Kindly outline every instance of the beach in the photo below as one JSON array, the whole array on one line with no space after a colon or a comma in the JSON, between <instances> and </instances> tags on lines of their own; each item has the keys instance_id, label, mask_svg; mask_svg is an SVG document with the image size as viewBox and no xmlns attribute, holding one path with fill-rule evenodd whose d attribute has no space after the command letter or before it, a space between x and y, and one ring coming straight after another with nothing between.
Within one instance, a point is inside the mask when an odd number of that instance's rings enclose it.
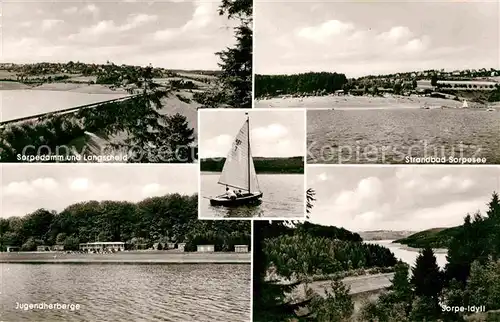
<instances>
[{"instance_id":1,"label":"beach","mask_svg":"<svg viewBox=\"0 0 500 322\"><path fill-rule=\"evenodd\" d=\"M255 99L255 108L333 108L337 109L364 108L384 109L401 108L420 108L426 105L430 108L442 108L440 107L457 108L462 107L463 103L462 101L413 95L409 96L387 95L383 97L363 96L357 96L348 95L344 96L313 96L300 98L296 97L271 98L267 99ZM491 106L500 108L500 102L497 102ZM469 106L473 105L470 102Z\"/></svg>"}]
</instances>

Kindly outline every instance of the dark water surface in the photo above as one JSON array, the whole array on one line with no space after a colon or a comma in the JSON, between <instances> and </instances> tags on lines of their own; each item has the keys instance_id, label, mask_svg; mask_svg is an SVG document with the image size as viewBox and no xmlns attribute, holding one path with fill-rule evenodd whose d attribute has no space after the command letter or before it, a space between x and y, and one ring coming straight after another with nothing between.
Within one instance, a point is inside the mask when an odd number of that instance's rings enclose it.
<instances>
[{"instance_id":1,"label":"dark water surface","mask_svg":"<svg viewBox=\"0 0 500 322\"><path fill-rule=\"evenodd\" d=\"M191 265L138 265L20 264L0 264L0 320L7 322L36 321L36 322L81 321L117 322L128 321L248 321L250 316L250 265L207 265L203 264ZM33 304L42 303L79 304L80 310L16 310L16 302Z\"/></svg>"},{"instance_id":2,"label":"dark water surface","mask_svg":"<svg viewBox=\"0 0 500 322\"><path fill-rule=\"evenodd\" d=\"M407 163L405 157L460 157L468 158L472 157L485 158L487 164L500 164L500 112L488 112L484 110L464 109L433 109L429 110L417 109L388 109L368 110L307 110L308 163Z\"/></svg>"}]
</instances>

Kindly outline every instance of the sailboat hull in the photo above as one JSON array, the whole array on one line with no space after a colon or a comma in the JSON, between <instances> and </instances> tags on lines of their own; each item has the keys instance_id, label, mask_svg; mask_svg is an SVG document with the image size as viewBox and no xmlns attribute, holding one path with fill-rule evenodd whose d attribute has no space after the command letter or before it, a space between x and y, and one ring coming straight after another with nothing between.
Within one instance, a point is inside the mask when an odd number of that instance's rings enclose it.
<instances>
[{"instance_id":1,"label":"sailboat hull","mask_svg":"<svg viewBox=\"0 0 500 322\"><path fill-rule=\"evenodd\" d=\"M250 205L256 205L261 203L261 199L264 193L260 192L256 193L247 194L241 197L237 197L236 199L230 199L225 196L220 196L210 199L211 206L237 207L241 206Z\"/></svg>"}]
</instances>

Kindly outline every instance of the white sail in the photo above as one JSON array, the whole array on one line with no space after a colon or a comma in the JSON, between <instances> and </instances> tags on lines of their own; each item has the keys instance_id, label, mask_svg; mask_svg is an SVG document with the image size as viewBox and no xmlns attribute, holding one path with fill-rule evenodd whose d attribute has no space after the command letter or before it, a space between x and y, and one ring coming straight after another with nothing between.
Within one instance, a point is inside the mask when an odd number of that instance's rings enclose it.
<instances>
[{"instance_id":1,"label":"white sail","mask_svg":"<svg viewBox=\"0 0 500 322\"><path fill-rule=\"evenodd\" d=\"M260 191L253 161L251 154L249 143L249 124L247 120L237 134L227 157L218 183L224 185L250 192L255 192Z\"/></svg>"},{"instance_id":2,"label":"white sail","mask_svg":"<svg viewBox=\"0 0 500 322\"><path fill-rule=\"evenodd\" d=\"M466 100L464 100L462 108L467 108L468 106L468 104Z\"/></svg>"}]
</instances>

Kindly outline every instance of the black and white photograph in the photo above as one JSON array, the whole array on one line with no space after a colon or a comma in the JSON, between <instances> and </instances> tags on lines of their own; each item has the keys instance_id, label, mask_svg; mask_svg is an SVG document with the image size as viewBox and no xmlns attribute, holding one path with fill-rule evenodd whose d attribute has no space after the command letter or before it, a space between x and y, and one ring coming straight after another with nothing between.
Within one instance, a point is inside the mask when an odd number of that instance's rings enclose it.
<instances>
[{"instance_id":1,"label":"black and white photograph","mask_svg":"<svg viewBox=\"0 0 500 322\"><path fill-rule=\"evenodd\" d=\"M318 321L491 321L497 317L500 304L497 290L500 282L498 256L500 249L498 228L500 224L500 167L448 166L307 166L307 205L308 217L305 222L275 221L254 221L253 321L270 321L291 320L306 316Z\"/></svg>"},{"instance_id":2,"label":"black and white photograph","mask_svg":"<svg viewBox=\"0 0 500 322\"><path fill-rule=\"evenodd\" d=\"M442 164L500 164L500 56L500 4L496 1L335 1L309 2L255 1L255 108L297 108L322 109L309 113L308 144L313 146L307 163L330 164Z\"/></svg>"},{"instance_id":3,"label":"black and white photograph","mask_svg":"<svg viewBox=\"0 0 500 322\"><path fill-rule=\"evenodd\" d=\"M200 154L200 206L199 215L200 219L229 218L304 218L305 212L304 186L305 182L304 170L305 156L305 110L299 110L212 110L201 110L199 114L200 126L199 138Z\"/></svg>"},{"instance_id":4,"label":"black and white photograph","mask_svg":"<svg viewBox=\"0 0 500 322\"><path fill-rule=\"evenodd\" d=\"M252 2L204 1L200 0L188 1L167 0L157 1L98 1L15 1L2 3L2 61L0 65L0 92L3 102L0 113L0 161L5 162L77 162L192 163L197 161L197 109L202 108L233 107L251 108L252 100Z\"/></svg>"},{"instance_id":5,"label":"black and white photograph","mask_svg":"<svg viewBox=\"0 0 500 322\"><path fill-rule=\"evenodd\" d=\"M0 273L2 321L66 322L84 321L250 321L251 266L251 227L249 221L198 221L198 168L194 165L137 164L0 164Z\"/></svg>"}]
</instances>

